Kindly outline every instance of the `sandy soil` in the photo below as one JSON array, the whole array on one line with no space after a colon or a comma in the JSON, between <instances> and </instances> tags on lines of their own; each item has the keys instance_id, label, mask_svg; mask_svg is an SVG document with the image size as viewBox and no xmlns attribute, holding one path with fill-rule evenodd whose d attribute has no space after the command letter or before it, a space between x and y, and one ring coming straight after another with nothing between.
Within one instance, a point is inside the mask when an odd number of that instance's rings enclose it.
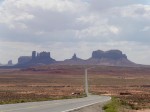
<instances>
[{"instance_id":1,"label":"sandy soil","mask_svg":"<svg viewBox=\"0 0 150 112\"><path fill-rule=\"evenodd\" d=\"M148 110L142 110L132 111L135 112L150 112L150 109L146 109Z\"/></svg>"},{"instance_id":2,"label":"sandy soil","mask_svg":"<svg viewBox=\"0 0 150 112\"><path fill-rule=\"evenodd\" d=\"M0 104L7 103L11 103L31 101L56 99L69 98L79 97L84 96L84 69L89 67L79 66L44 66L40 67L32 68L18 70L18 69L0 70ZM137 108L141 108L150 107L150 68L139 68L117 67L112 67L100 66L96 68L88 71L89 89L90 93L99 95L106 94L111 96L112 95L120 98L121 100L133 105ZM82 109L75 112L95 112L100 111L100 107L92 107L94 106L88 108L88 111L86 110L87 108ZM71 94L74 92L80 93L80 95L74 96ZM131 111L134 112L150 112L150 110L146 110L144 111ZM129 95L120 95L120 93L129 93ZM95 108L96 110L91 110Z\"/></svg>"}]
</instances>

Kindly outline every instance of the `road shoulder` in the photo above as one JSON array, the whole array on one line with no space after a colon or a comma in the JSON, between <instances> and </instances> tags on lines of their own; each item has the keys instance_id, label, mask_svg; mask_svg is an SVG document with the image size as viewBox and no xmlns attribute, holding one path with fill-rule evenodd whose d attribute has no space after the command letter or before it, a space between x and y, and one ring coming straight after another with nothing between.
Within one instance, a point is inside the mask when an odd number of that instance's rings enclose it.
<instances>
[{"instance_id":1,"label":"road shoulder","mask_svg":"<svg viewBox=\"0 0 150 112\"><path fill-rule=\"evenodd\" d=\"M105 103L98 103L90 106L84 107L83 108L71 111L68 112L104 112L104 110L102 110L102 108Z\"/></svg>"}]
</instances>

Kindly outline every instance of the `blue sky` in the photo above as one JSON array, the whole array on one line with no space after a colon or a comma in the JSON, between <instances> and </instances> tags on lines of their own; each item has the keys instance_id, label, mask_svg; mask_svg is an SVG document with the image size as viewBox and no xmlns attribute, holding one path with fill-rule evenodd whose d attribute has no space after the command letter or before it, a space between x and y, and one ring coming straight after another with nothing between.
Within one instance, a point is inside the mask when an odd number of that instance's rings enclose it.
<instances>
[{"instance_id":1,"label":"blue sky","mask_svg":"<svg viewBox=\"0 0 150 112\"><path fill-rule=\"evenodd\" d=\"M40 51L51 51L51 56L57 60L63 60L71 57L75 53L77 53L77 56L81 58L86 59L90 57L93 50L103 50L118 49L122 51L127 55L129 59L137 63L146 64L150 64L150 59L149 61L150 53L150 12L150 4L149 0L85 0L4 0L0 6L0 63L7 63L7 61L11 59L15 64L19 56L30 55L33 50Z\"/></svg>"}]
</instances>

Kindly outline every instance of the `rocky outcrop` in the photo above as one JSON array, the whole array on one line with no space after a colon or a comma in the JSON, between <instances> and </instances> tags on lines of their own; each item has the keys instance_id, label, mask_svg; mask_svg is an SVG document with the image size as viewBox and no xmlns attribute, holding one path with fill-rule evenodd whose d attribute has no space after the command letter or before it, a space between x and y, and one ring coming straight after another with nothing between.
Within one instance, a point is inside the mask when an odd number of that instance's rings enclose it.
<instances>
[{"instance_id":1,"label":"rocky outcrop","mask_svg":"<svg viewBox=\"0 0 150 112\"><path fill-rule=\"evenodd\" d=\"M98 51L93 51L92 54L92 58L99 59L103 57L104 57L104 51L100 50L96 50Z\"/></svg>"},{"instance_id":2,"label":"rocky outcrop","mask_svg":"<svg viewBox=\"0 0 150 112\"><path fill-rule=\"evenodd\" d=\"M14 65L13 64L12 60L9 60L7 65L10 66Z\"/></svg>"},{"instance_id":3,"label":"rocky outcrop","mask_svg":"<svg viewBox=\"0 0 150 112\"><path fill-rule=\"evenodd\" d=\"M51 58L50 53L51 52L43 52L37 53L37 54L36 56L35 51L33 51L32 56L32 61L31 59L30 63L37 64L51 64L55 62L55 60Z\"/></svg>"},{"instance_id":4,"label":"rocky outcrop","mask_svg":"<svg viewBox=\"0 0 150 112\"><path fill-rule=\"evenodd\" d=\"M30 61L31 61L32 57L30 56L22 56L18 58L18 63L19 65L27 63Z\"/></svg>"},{"instance_id":5,"label":"rocky outcrop","mask_svg":"<svg viewBox=\"0 0 150 112\"><path fill-rule=\"evenodd\" d=\"M57 63L57 64L66 65L81 65L85 64L85 60L78 58L76 54L74 54L71 59L67 59L63 61Z\"/></svg>"},{"instance_id":6,"label":"rocky outcrop","mask_svg":"<svg viewBox=\"0 0 150 112\"><path fill-rule=\"evenodd\" d=\"M64 61L62 61L56 64L67 65L99 65L114 66L136 66L136 64L128 60L126 55L124 54L119 50L111 50L107 51L97 50L98 51L93 51L92 53L92 57L86 60L81 59L76 56L76 54L73 55L71 59L67 59Z\"/></svg>"},{"instance_id":7,"label":"rocky outcrop","mask_svg":"<svg viewBox=\"0 0 150 112\"><path fill-rule=\"evenodd\" d=\"M86 64L100 65L115 66L135 66L137 65L126 58L128 57L119 50L112 50L106 51L96 50L98 51L93 51L92 56L91 58L86 61L88 63Z\"/></svg>"},{"instance_id":8,"label":"rocky outcrop","mask_svg":"<svg viewBox=\"0 0 150 112\"><path fill-rule=\"evenodd\" d=\"M56 61L50 56L50 52L44 52L36 53L36 51L34 51L32 52L32 56L23 56L18 59L18 63L17 66L24 66L26 67L31 66L44 65L51 64L68 65L98 65L115 66L136 66L138 65L134 63L129 60L128 59L126 55L124 54L119 50L111 50L107 51L98 50L94 51L93 50L91 58L85 60L78 58L76 54L75 54L69 59L67 59L63 61Z\"/></svg>"},{"instance_id":9,"label":"rocky outcrop","mask_svg":"<svg viewBox=\"0 0 150 112\"><path fill-rule=\"evenodd\" d=\"M127 59L127 56L125 54L121 54L123 53L119 50L112 50L104 52L105 51L98 50L97 51L93 51L92 56L92 58L97 59L103 59L104 58L116 60L121 59Z\"/></svg>"},{"instance_id":10,"label":"rocky outcrop","mask_svg":"<svg viewBox=\"0 0 150 112\"><path fill-rule=\"evenodd\" d=\"M52 64L61 65L98 65L115 66L119 66L136 67L149 67L149 66L137 64L129 60L128 59L126 55L121 52L123 51L117 50L109 50L109 51L95 50L97 51L93 51L92 54L91 58L85 60L78 58L76 54L75 54L69 59L67 59L63 61L55 61L55 59L51 58L50 52L42 52L38 53L35 51L32 52L32 56L22 56L18 58L18 64L14 65L12 68L14 67L15 68L35 66L44 65ZM2 67L5 68L5 67L6 66ZM11 60L10 63L11 65ZM7 67L8 69L8 66Z\"/></svg>"},{"instance_id":11,"label":"rocky outcrop","mask_svg":"<svg viewBox=\"0 0 150 112\"><path fill-rule=\"evenodd\" d=\"M77 58L76 54L74 54L71 59L72 60L78 60L80 58Z\"/></svg>"},{"instance_id":12,"label":"rocky outcrop","mask_svg":"<svg viewBox=\"0 0 150 112\"><path fill-rule=\"evenodd\" d=\"M51 64L55 62L55 60L51 58L50 53L51 52L44 52L36 53L36 51L33 51L32 54L32 56L22 56L18 58L18 64L15 66L20 67L33 66L42 65Z\"/></svg>"}]
</instances>

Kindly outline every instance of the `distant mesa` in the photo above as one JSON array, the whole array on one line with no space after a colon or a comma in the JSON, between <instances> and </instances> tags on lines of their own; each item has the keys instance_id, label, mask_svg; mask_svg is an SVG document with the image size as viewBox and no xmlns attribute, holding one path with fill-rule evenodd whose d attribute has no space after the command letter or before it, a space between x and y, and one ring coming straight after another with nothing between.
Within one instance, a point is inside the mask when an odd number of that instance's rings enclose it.
<instances>
[{"instance_id":1,"label":"distant mesa","mask_svg":"<svg viewBox=\"0 0 150 112\"><path fill-rule=\"evenodd\" d=\"M45 52L45 51L38 53L35 52L37 51L33 51L32 54L32 56L22 56L18 58L18 64L15 66L31 66L40 65L51 64L55 62L55 60L51 58L50 53L51 52Z\"/></svg>"},{"instance_id":2,"label":"distant mesa","mask_svg":"<svg viewBox=\"0 0 150 112\"><path fill-rule=\"evenodd\" d=\"M18 58L18 64L24 64L30 62L32 58L31 56L22 56Z\"/></svg>"},{"instance_id":3,"label":"distant mesa","mask_svg":"<svg viewBox=\"0 0 150 112\"><path fill-rule=\"evenodd\" d=\"M92 58L99 59L105 58L110 59L116 60L124 58L125 59L127 59L127 56L125 54L121 54L123 53L119 50L112 50L108 51L104 52L106 51L96 50L98 51L93 51L92 56Z\"/></svg>"},{"instance_id":4,"label":"distant mesa","mask_svg":"<svg viewBox=\"0 0 150 112\"><path fill-rule=\"evenodd\" d=\"M52 57L51 59L50 52L46 52L44 51L36 54L36 51L34 51L32 52L32 56L31 63L41 64L39 63L44 64L51 64L55 62L55 61Z\"/></svg>"},{"instance_id":5,"label":"distant mesa","mask_svg":"<svg viewBox=\"0 0 150 112\"><path fill-rule=\"evenodd\" d=\"M128 57L119 50L108 50L110 51L95 50L97 51L93 51L92 54L91 58L90 58L86 60L81 59L76 56L76 54L73 55L71 59L66 59L66 60L59 63L57 64L73 65L99 65L114 66L137 66L137 65L126 58Z\"/></svg>"},{"instance_id":6,"label":"distant mesa","mask_svg":"<svg viewBox=\"0 0 150 112\"><path fill-rule=\"evenodd\" d=\"M9 66L13 66L13 64L12 60L9 60L7 65Z\"/></svg>"},{"instance_id":7,"label":"distant mesa","mask_svg":"<svg viewBox=\"0 0 150 112\"><path fill-rule=\"evenodd\" d=\"M104 57L104 51L100 50L96 50L98 51L93 51L92 54L92 58L99 59L103 57Z\"/></svg>"},{"instance_id":8,"label":"distant mesa","mask_svg":"<svg viewBox=\"0 0 150 112\"><path fill-rule=\"evenodd\" d=\"M35 51L33 51L31 56L20 56L18 59L18 64L14 66L17 67L26 67L42 65L54 64L59 65L98 65L115 66L133 66L131 67L142 66L140 65L135 63L129 60L128 59L126 55L121 52L123 51L117 50L111 50L107 51L98 50L94 51L93 51L91 56L90 58L85 60L78 57L77 56L74 52L73 56L69 59L67 59L63 61L56 61L55 59L51 58L50 52L45 52L45 51L38 53Z\"/></svg>"},{"instance_id":9,"label":"distant mesa","mask_svg":"<svg viewBox=\"0 0 150 112\"><path fill-rule=\"evenodd\" d=\"M114 66L135 66L137 65L126 58L128 57L119 50L111 50L107 51L97 50L98 51L93 51L92 56L91 58L87 60L87 64L88 63L99 65L103 65Z\"/></svg>"}]
</instances>

